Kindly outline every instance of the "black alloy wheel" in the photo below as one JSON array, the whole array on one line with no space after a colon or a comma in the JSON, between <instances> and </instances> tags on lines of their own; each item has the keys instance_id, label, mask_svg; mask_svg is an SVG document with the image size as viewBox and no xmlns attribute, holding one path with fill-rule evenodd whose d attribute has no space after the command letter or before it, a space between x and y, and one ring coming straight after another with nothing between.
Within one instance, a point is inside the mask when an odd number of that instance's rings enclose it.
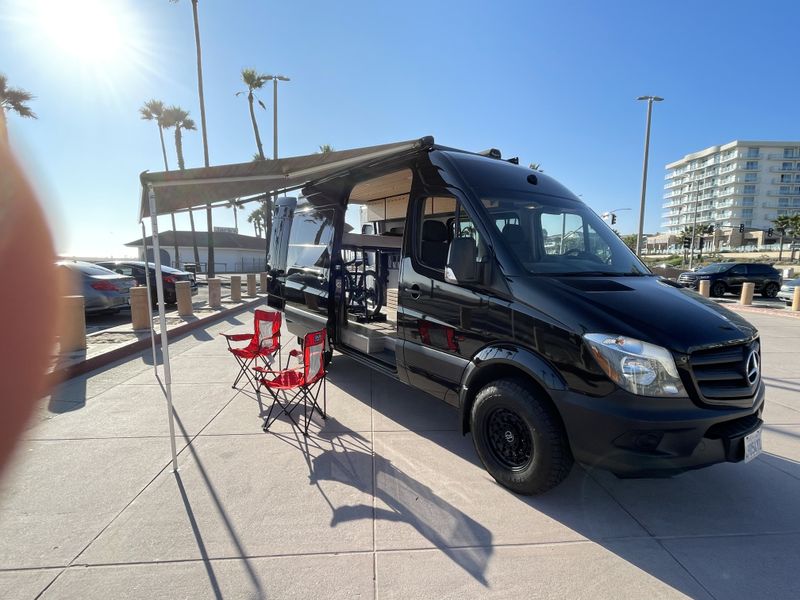
<instances>
[{"instance_id":1,"label":"black alloy wheel","mask_svg":"<svg viewBox=\"0 0 800 600\"><path fill-rule=\"evenodd\" d=\"M726 287L723 281L716 281L712 283L710 290L711 295L715 297L719 297L723 296L726 292Z\"/></svg>"},{"instance_id":2,"label":"black alloy wheel","mask_svg":"<svg viewBox=\"0 0 800 600\"><path fill-rule=\"evenodd\" d=\"M522 418L516 413L504 408L495 409L489 416L487 425L483 433L487 436L487 444L495 459L505 466L513 471L520 471L531 462L533 454L533 442L531 434Z\"/></svg>"},{"instance_id":3,"label":"black alloy wheel","mask_svg":"<svg viewBox=\"0 0 800 600\"><path fill-rule=\"evenodd\" d=\"M763 297L768 298L776 298L779 291L779 285L773 282L769 282L765 284L762 293Z\"/></svg>"}]
</instances>

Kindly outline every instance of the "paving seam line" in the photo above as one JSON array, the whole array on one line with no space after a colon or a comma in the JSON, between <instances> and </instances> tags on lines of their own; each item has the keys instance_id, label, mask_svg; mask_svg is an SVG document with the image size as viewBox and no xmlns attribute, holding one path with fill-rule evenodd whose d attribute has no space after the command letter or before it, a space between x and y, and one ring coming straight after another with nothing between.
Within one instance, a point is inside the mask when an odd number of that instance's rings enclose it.
<instances>
[{"instance_id":1,"label":"paving seam line","mask_svg":"<svg viewBox=\"0 0 800 600\"><path fill-rule=\"evenodd\" d=\"M75 565L78 558L111 526L161 475L164 471L168 469L173 462L169 459L164 465L125 505L75 556L66 567L65 567L38 593L34 600L37 600L57 581L66 570ZM235 398L239 396L240 392L237 392L216 412L201 430L205 429L224 409L231 404ZM178 457L186 450L199 435L198 433L185 443L181 449L177 452ZM173 407L173 413L176 417L175 409ZM187 437L181 436L185 441Z\"/></svg>"},{"instance_id":2,"label":"paving seam line","mask_svg":"<svg viewBox=\"0 0 800 600\"><path fill-rule=\"evenodd\" d=\"M650 539L654 540L658 547L662 549L689 578L712 599L717 600L716 596L679 560L675 555L666 548L661 539L654 534L648 527L629 510L622 503L603 483L594 477L594 473L587 471L587 476L591 478L612 500L625 513L647 533Z\"/></svg>"}]
</instances>

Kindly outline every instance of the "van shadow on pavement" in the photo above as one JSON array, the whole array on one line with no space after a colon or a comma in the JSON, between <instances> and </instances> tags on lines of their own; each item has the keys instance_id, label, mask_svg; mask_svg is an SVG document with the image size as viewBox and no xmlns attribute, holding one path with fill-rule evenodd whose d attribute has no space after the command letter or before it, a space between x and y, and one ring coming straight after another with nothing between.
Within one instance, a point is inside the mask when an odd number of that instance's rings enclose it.
<instances>
[{"instance_id":1,"label":"van shadow on pavement","mask_svg":"<svg viewBox=\"0 0 800 600\"><path fill-rule=\"evenodd\" d=\"M694 576L680 550L700 538L725 549L737 543L743 556L747 555L748 537L781 533L800 534L800 511L796 510L796 500L800 495L800 462L767 451L750 464L722 464L664 479L618 479L611 473L576 464L570 476L558 487L538 497L512 496L529 508L532 520L538 513L554 520L684 594L693 596L706 587ZM392 509L374 511L374 518L408 522L458 565L486 586L485 570L492 553L493 533L487 527L437 496L432 490L379 454L375 454L375 495ZM329 381L373 410L381 411L402 427L432 442L481 469L472 445L457 431L443 432L436 422L425 423L425 411L419 408L426 399L432 406L441 401L405 386L392 395L392 403L376 403L373 396L375 388L396 385L396 381L337 356L330 370ZM366 451L339 456L324 453L309 464L311 483L329 479L367 488L367 483L352 478L354 464L372 459ZM359 506L332 507L331 525L350 519L370 518L373 507ZM786 555L777 568L788 574L800 571L800 555ZM362 368L365 376L375 378L366 394L360 378L336 373L338 366L344 370ZM746 576L736 571L750 564L746 561L715 574L720 580ZM770 589L789 593L792 582L771 580ZM655 552L643 552L635 539L657 543ZM625 520L625 532L609 529L620 518ZM450 409L454 426L458 422L456 409ZM797 382L785 382L795 391ZM521 513L514 510L514 517L519 519ZM754 570L748 578L761 574ZM475 494L482 493L476 485Z\"/></svg>"}]
</instances>

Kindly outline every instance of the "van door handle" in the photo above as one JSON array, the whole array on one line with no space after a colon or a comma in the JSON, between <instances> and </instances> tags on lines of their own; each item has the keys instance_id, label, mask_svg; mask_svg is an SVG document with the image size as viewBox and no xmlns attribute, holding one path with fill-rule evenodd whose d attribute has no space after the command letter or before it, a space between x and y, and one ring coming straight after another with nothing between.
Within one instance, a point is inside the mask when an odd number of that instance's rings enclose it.
<instances>
[{"instance_id":1,"label":"van door handle","mask_svg":"<svg viewBox=\"0 0 800 600\"><path fill-rule=\"evenodd\" d=\"M411 285L413 286L408 287L404 287L404 291L408 292L412 299L416 300L420 298L420 287L416 284Z\"/></svg>"}]
</instances>

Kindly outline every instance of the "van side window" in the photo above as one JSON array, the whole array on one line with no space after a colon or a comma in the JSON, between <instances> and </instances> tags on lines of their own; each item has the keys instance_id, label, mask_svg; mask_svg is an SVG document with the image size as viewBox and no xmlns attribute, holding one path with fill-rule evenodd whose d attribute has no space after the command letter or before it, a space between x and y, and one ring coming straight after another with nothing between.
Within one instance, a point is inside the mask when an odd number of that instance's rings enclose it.
<instances>
[{"instance_id":1,"label":"van side window","mask_svg":"<svg viewBox=\"0 0 800 600\"><path fill-rule=\"evenodd\" d=\"M450 241L453 236L452 225L455 221L457 200L452 197L428 197L420 202L421 217L419 220L420 228L418 232L416 247L416 255L420 263L429 268L443 273L445 266Z\"/></svg>"},{"instance_id":2,"label":"van side window","mask_svg":"<svg viewBox=\"0 0 800 600\"><path fill-rule=\"evenodd\" d=\"M465 211L456 198L438 196L425 198L419 201L419 225L415 245L415 255L417 259L423 266L436 271L436 276L443 279L450 243L456 237L468 237L474 240L478 249L478 257L480 261L482 251L485 255L485 248L480 239L478 231Z\"/></svg>"},{"instance_id":3,"label":"van side window","mask_svg":"<svg viewBox=\"0 0 800 600\"><path fill-rule=\"evenodd\" d=\"M334 231L334 211L330 209L322 209L308 208L304 210L299 209L295 212L289 238L286 264L287 268L287 274L298 273L313 273L327 278L330 262L331 243Z\"/></svg>"}]
</instances>

